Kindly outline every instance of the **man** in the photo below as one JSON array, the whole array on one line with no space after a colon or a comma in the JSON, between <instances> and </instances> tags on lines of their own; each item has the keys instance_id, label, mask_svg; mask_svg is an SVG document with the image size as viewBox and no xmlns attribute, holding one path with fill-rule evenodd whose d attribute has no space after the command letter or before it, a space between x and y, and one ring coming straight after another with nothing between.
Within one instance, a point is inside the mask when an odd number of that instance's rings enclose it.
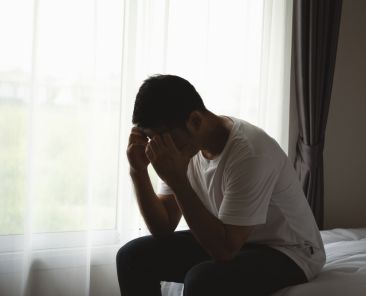
<instances>
[{"instance_id":1,"label":"man","mask_svg":"<svg viewBox=\"0 0 366 296\"><path fill-rule=\"evenodd\" d=\"M200 96L192 85L184 79L174 75L157 75L147 79L140 88L135 101L132 129L127 150L131 176L140 210L152 235L137 238L124 245L117 254L118 279L122 295L161 295L160 281L184 283L184 296L225 295L268 295L284 287L307 282L319 273L325 261L325 253L320 234L295 172L287 157L278 144L262 130L247 122L233 117L219 116L207 110ZM146 168L150 162L162 181L157 194L153 190ZM182 215L190 228L185 231L174 231Z\"/></svg>"}]
</instances>

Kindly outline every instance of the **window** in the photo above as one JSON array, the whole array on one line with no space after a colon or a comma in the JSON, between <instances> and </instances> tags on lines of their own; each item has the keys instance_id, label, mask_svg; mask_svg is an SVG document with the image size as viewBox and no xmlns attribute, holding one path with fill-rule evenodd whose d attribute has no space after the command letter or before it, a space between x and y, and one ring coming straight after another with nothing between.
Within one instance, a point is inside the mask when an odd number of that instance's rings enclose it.
<instances>
[{"instance_id":1,"label":"window","mask_svg":"<svg viewBox=\"0 0 366 296\"><path fill-rule=\"evenodd\" d=\"M91 1L56 0L38 1L37 20L33 19L34 9L32 1L17 1L2 2L0 9L0 36L2 43L0 58L0 200L0 235L22 234L26 226L25 221L31 219L33 232L38 233L86 230L88 222L96 230L116 228L117 180L118 173L120 104L123 15L122 1L99 1L95 7Z\"/></svg>"},{"instance_id":2,"label":"window","mask_svg":"<svg viewBox=\"0 0 366 296\"><path fill-rule=\"evenodd\" d=\"M291 5L287 7L286 1L215 1L172 0L168 1L98 0L13 0L0 3L0 38L2 42L0 57L0 217L0 237L9 247L24 234L32 234L36 246L42 247L70 246L69 242L78 242L77 236L83 237L86 232L93 232L101 243L111 236L111 241L119 241L118 233L134 235L146 233L146 228L138 209L128 175L128 166L125 154L134 100L138 87L147 76L157 73L173 73L187 78L201 94L207 107L218 114L225 114L243 118L261 127L278 140L285 150L287 146L289 47ZM156 188L158 178L150 166L152 182ZM179 229L187 227L182 219Z\"/></svg>"}]
</instances>

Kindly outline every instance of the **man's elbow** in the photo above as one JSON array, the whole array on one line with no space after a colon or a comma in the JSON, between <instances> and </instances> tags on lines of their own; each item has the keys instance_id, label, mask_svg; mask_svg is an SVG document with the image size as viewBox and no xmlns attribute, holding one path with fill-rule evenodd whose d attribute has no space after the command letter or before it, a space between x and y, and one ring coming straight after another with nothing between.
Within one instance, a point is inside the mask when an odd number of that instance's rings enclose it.
<instances>
[{"instance_id":1,"label":"man's elbow","mask_svg":"<svg viewBox=\"0 0 366 296\"><path fill-rule=\"evenodd\" d=\"M225 263L232 260L237 254L237 252L230 251L224 250L225 251L218 252L212 255L213 260L217 262L218 263Z\"/></svg>"},{"instance_id":2,"label":"man's elbow","mask_svg":"<svg viewBox=\"0 0 366 296\"><path fill-rule=\"evenodd\" d=\"M237 256L240 251L242 245L235 245L231 243L227 243L219 249L217 249L213 252L211 252L211 255L214 260L218 262L223 263L227 262L231 260L235 257Z\"/></svg>"},{"instance_id":3,"label":"man's elbow","mask_svg":"<svg viewBox=\"0 0 366 296\"><path fill-rule=\"evenodd\" d=\"M159 238L168 236L173 234L175 230L176 229L170 228L172 227L157 228L151 229L153 228L149 227L148 228L152 236Z\"/></svg>"}]
</instances>

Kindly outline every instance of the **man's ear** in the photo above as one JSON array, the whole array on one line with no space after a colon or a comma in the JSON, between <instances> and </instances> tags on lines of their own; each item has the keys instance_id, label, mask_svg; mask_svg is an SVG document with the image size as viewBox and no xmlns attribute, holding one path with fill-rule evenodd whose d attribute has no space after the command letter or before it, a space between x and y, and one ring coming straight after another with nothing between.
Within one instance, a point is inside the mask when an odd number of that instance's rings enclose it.
<instances>
[{"instance_id":1,"label":"man's ear","mask_svg":"<svg viewBox=\"0 0 366 296\"><path fill-rule=\"evenodd\" d=\"M192 111L189 116L186 122L186 126L189 131L197 133L201 128L203 123L203 116L201 112L197 111Z\"/></svg>"}]
</instances>

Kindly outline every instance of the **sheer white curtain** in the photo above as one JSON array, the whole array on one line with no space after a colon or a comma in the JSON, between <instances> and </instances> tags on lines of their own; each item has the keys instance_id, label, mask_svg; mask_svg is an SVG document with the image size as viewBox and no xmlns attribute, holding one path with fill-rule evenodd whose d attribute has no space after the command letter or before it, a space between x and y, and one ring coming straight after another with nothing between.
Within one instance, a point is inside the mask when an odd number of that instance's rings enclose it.
<instances>
[{"instance_id":1,"label":"sheer white curtain","mask_svg":"<svg viewBox=\"0 0 366 296\"><path fill-rule=\"evenodd\" d=\"M180 75L189 80L201 94L207 107L217 114L231 115L245 119L263 128L287 150L291 20L292 2L283 0L218 1L214 0L195 1L169 0L164 1L106 0L1 0L0 5L0 284L0 295L119 295L115 266L115 255L119 247L131 239L148 233L137 207L128 174L128 167L125 153L135 95L141 82L152 73L168 73ZM157 178L150 167L151 176L155 186ZM179 229L187 227L182 219Z\"/></svg>"}]
</instances>

